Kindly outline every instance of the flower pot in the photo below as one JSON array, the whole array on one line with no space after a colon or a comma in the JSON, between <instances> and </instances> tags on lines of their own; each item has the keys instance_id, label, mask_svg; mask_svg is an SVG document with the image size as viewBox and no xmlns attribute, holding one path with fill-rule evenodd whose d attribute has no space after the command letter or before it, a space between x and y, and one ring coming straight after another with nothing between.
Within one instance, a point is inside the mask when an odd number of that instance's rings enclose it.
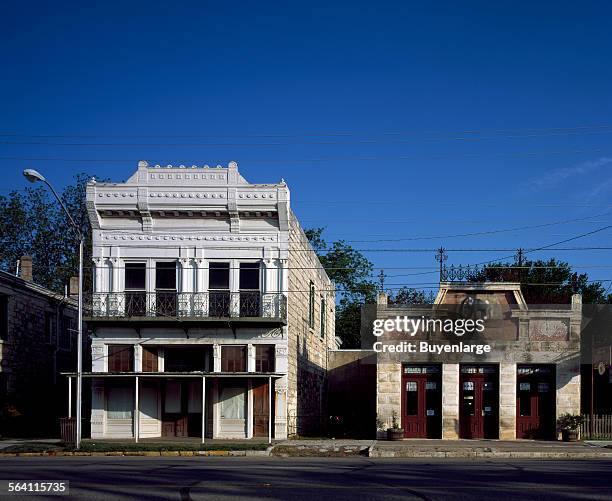
<instances>
[{"instance_id":1,"label":"flower pot","mask_svg":"<svg viewBox=\"0 0 612 501\"><path fill-rule=\"evenodd\" d=\"M391 428L387 430L387 439L391 441L395 441L402 440L404 437L404 431L405 430L396 428L396 429Z\"/></svg>"},{"instance_id":2,"label":"flower pot","mask_svg":"<svg viewBox=\"0 0 612 501\"><path fill-rule=\"evenodd\" d=\"M565 442L577 442L578 440L578 430L573 430L563 429L565 430L561 430L562 436L562 440Z\"/></svg>"}]
</instances>

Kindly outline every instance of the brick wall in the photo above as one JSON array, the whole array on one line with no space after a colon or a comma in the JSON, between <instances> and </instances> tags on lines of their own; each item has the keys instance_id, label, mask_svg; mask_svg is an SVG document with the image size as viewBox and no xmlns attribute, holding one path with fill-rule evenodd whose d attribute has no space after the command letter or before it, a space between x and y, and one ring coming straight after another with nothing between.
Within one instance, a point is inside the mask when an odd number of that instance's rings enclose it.
<instances>
[{"instance_id":1,"label":"brick wall","mask_svg":"<svg viewBox=\"0 0 612 501\"><path fill-rule=\"evenodd\" d=\"M288 435L305 435L320 434L326 427L326 398L325 391L327 372L327 350L335 348L335 298L334 287L317 258L295 216L291 212L289 224L288 283L288 384L287 395ZM314 320L311 327L309 323L309 313L310 285L311 281L314 285ZM326 298L326 311L325 334L321 336L321 295Z\"/></svg>"}]
</instances>

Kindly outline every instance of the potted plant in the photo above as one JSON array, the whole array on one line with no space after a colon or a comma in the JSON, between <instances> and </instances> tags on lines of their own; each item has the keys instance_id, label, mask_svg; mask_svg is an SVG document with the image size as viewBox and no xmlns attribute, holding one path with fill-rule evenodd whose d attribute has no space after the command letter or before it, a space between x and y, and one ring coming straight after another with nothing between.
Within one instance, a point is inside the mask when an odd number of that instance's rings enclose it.
<instances>
[{"instance_id":1,"label":"potted plant","mask_svg":"<svg viewBox=\"0 0 612 501\"><path fill-rule=\"evenodd\" d=\"M560 415L557 420L557 424L558 428L561 432L562 436L562 440L565 442L573 442L578 441L579 435L579 429L583 421L583 417L580 415L574 415L568 413Z\"/></svg>"},{"instance_id":2,"label":"potted plant","mask_svg":"<svg viewBox=\"0 0 612 501\"><path fill-rule=\"evenodd\" d=\"M392 426L387 429L387 439L391 441L396 441L404 439L404 431L399 425L397 412L393 410L392 415Z\"/></svg>"}]
</instances>

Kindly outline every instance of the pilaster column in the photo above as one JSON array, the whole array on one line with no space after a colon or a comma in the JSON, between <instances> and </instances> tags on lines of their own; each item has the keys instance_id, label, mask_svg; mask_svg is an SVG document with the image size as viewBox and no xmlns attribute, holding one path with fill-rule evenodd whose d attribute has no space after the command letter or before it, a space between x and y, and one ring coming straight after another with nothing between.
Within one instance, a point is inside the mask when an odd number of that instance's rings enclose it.
<instances>
[{"instance_id":1,"label":"pilaster column","mask_svg":"<svg viewBox=\"0 0 612 501\"><path fill-rule=\"evenodd\" d=\"M221 346L218 344L214 344L213 347L213 372L221 372Z\"/></svg>"},{"instance_id":2,"label":"pilaster column","mask_svg":"<svg viewBox=\"0 0 612 501\"><path fill-rule=\"evenodd\" d=\"M516 439L516 400L517 378L517 367L515 363L500 363L499 414L499 438L502 440L512 440Z\"/></svg>"},{"instance_id":3,"label":"pilaster column","mask_svg":"<svg viewBox=\"0 0 612 501\"><path fill-rule=\"evenodd\" d=\"M95 270L95 274L94 293L100 293L104 290L103 277L103 259L98 257L92 259Z\"/></svg>"},{"instance_id":4,"label":"pilaster column","mask_svg":"<svg viewBox=\"0 0 612 501\"><path fill-rule=\"evenodd\" d=\"M255 345L251 344L247 344L247 372L255 372L256 370L256 349Z\"/></svg>"},{"instance_id":5,"label":"pilaster column","mask_svg":"<svg viewBox=\"0 0 612 501\"><path fill-rule=\"evenodd\" d=\"M142 346L139 344L135 344L134 347L134 372L142 372Z\"/></svg>"},{"instance_id":6,"label":"pilaster column","mask_svg":"<svg viewBox=\"0 0 612 501\"><path fill-rule=\"evenodd\" d=\"M459 439L459 386L460 376L459 364L444 363L442 366L442 439Z\"/></svg>"}]
</instances>

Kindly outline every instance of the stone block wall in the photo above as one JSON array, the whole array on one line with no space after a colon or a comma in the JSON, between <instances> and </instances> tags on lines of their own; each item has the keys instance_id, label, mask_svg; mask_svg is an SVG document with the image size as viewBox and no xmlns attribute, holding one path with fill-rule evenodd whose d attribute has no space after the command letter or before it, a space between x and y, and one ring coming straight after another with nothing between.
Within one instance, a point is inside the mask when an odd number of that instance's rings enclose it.
<instances>
[{"instance_id":1,"label":"stone block wall","mask_svg":"<svg viewBox=\"0 0 612 501\"><path fill-rule=\"evenodd\" d=\"M291 212L289 220L289 245L287 265L288 269L288 323L287 327L288 349L287 404L288 435L320 434L326 427L326 397L325 392L327 372L327 350L335 348L335 297L334 286L324 270L294 214ZM314 320L312 328L309 324L309 302L311 281L314 285ZM325 333L321 334L321 297L325 297L326 311Z\"/></svg>"},{"instance_id":2,"label":"stone block wall","mask_svg":"<svg viewBox=\"0 0 612 501\"><path fill-rule=\"evenodd\" d=\"M385 363L379 362L377 368L377 390L376 394L377 404L377 422L378 420L377 432L378 438L384 438L386 433L386 429L392 426L393 415L394 411L397 415L398 422L401 427L401 396L402 392L401 381L401 363Z\"/></svg>"},{"instance_id":3,"label":"stone block wall","mask_svg":"<svg viewBox=\"0 0 612 501\"><path fill-rule=\"evenodd\" d=\"M57 435L59 431L57 418L67 414L67 380L58 372L76 370L76 333L67 333L72 339L67 349L60 349L59 340L64 331L63 316L71 318L76 327L76 309L50 292L11 275L1 273L0 278L0 295L6 298L8 318L5 332L0 340L0 383L0 434L12 434L17 436L38 435Z\"/></svg>"}]
</instances>

